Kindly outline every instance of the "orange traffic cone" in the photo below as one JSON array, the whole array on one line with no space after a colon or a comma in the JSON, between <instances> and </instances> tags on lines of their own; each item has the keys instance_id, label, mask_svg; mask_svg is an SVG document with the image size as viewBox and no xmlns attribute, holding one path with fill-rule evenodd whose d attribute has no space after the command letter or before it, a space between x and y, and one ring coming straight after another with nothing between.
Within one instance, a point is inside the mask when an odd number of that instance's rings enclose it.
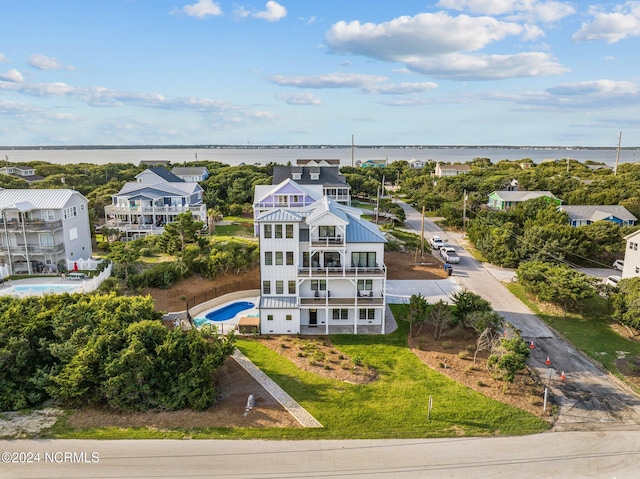
<instances>
[{"instance_id":1,"label":"orange traffic cone","mask_svg":"<svg viewBox=\"0 0 640 479\"><path fill-rule=\"evenodd\" d=\"M565 380L566 376L565 377L565 373L563 370L560 377L561 380Z\"/></svg>"},{"instance_id":2,"label":"orange traffic cone","mask_svg":"<svg viewBox=\"0 0 640 479\"><path fill-rule=\"evenodd\" d=\"M534 344L532 340L530 343L530 349L534 349L535 345L534 347Z\"/></svg>"},{"instance_id":3,"label":"orange traffic cone","mask_svg":"<svg viewBox=\"0 0 640 479\"><path fill-rule=\"evenodd\" d=\"M551 365L550 357L548 356L545 362L546 365L549 366Z\"/></svg>"}]
</instances>

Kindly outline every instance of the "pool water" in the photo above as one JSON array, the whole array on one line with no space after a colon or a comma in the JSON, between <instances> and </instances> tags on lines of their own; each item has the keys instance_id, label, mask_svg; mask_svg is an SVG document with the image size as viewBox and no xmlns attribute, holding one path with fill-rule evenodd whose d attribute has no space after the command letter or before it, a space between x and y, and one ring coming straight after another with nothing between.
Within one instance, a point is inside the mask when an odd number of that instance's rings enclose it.
<instances>
[{"instance_id":1,"label":"pool water","mask_svg":"<svg viewBox=\"0 0 640 479\"><path fill-rule=\"evenodd\" d=\"M250 309L255 307L254 303L243 301L245 302L239 302L231 303L208 313L204 316L207 320L216 322L225 321L235 317L239 312Z\"/></svg>"},{"instance_id":2,"label":"pool water","mask_svg":"<svg viewBox=\"0 0 640 479\"><path fill-rule=\"evenodd\" d=\"M1 292L0 293L9 295L22 293L33 294L38 294L49 293L53 294L58 293L58 294L67 292L71 293L78 289L79 285L44 284L23 284L12 286Z\"/></svg>"}]
</instances>

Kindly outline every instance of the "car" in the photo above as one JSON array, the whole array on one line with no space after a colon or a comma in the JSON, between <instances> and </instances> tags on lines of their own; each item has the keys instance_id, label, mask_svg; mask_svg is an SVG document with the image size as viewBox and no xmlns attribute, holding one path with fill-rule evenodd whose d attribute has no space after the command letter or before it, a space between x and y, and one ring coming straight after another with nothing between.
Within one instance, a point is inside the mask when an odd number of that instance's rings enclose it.
<instances>
[{"instance_id":1,"label":"car","mask_svg":"<svg viewBox=\"0 0 640 479\"><path fill-rule=\"evenodd\" d=\"M429 243L432 248L438 250L442 247L446 245L444 241L438 236L434 236L429 239Z\"/></svg>"},{"instance_id":2,"label":"car","mask_svg":"<svg viewBox=\"0 0 640 479\"><path fill-rule=\"evenodd\" d=\"M613 287L617 287L619 282L622 278L620 276L616 275L611 275L606 278L605 283L607 285Z\"/></svg>"},{"instance_id":3,"label":"car","mask_svg":"<svg viewBox=\"0 0 640 479\"><path fill-rule=\"evenodd\" d=\"M615 260L613 264L613 268L617 270L621 271L623 270L624 262L623 260Z\"/></svg>"},{"instance_id":4,"label":"car","mask_svg":"<svg viewBox=\"0 0 640 479\"><path fill-rule=\"evenodd\" d=\"M440 248L440 255L443 260L448 263L453 264L459 264L460 259L454 247L449 246L445 246Z\"/></svg>"}]
</instances>

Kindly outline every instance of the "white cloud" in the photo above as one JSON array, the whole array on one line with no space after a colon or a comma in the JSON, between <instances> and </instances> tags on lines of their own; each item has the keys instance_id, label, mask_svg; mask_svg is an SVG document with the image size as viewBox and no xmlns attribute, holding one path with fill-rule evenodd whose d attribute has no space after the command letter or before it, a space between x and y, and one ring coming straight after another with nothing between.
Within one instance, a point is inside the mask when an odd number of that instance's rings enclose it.
<instances>
[{"instance_id":1,"label":"white cloud","mask_svg":"<svg viewBox=\"0 0 640 479\"><path fill-rule=\"evenodd\" d=\"M29 58L28 64L32 67L41 70L73 70L73 67L69 66L62 65L57 59L43 55L39 54L34 54Z\"/></svg>"},{"instance_id":2,"label":"white cloud","mask_svg":"<svg viewBox=\"0 0 640 479\"><path fill-rule=\"evenodd\" d=\"M389 94L402 95L420 93L437 88L438 84L431 82L401 82L403 83L391 84L377 84L363 88L363 91L374 94L391 95Z\"/></svg>"},{"instance_id":3,"label":"white cloud","mask_svg":"<svg viewBox=\"0 0 640 479\"><path fill-rule=\"evenodd\" d=\"M261 12L257 12L253 15L255 18L259 18L264 19L270 22L278 21L283 18L287 15L287 11L285 7L274 1L271 0L266 3L266 10Z\"/></svg>"},{"instance_id":4,"label":"white cloud","mask_svg":"<svg viewBox=\"0 0 640 479\"><path fill-rule=\"evenodd\" d=\"M586 81L559 85L547 90L550 93L563 96L612 96L629 95L638 96L640 92L637 84L627 81L604 80Z\"/></svg>"},{"instance_id":5,"label":"white cloud","mask_svg":"<svg viewBox=\"0 0 640 479\"><path fill-rule=\"evenodd\" d=\"M0 63L7 62L8 62L8 60L4 54L0 52Z\"/></svg>"},{"instance_id":6,"label":"white cloud","mask_svg":"<svg viewBox=\"0 0 640 479\"><path fill-rule=\"evenodd\" d=\"M551 23L556 22L576 12L574 7L569 3L554 1L526 0L439 0L438 6L448 9L459 11L467 11L474 14L502 16L503 15L513 19L525 19L531 22L535 22L540 21L546 23Z\"/></svg>"},{"instance_id":7,"label":"white cloud","mask_svg":"<svg viewBox=\"0 0 640 479\"><path fill-rule=\"evenodd\" d=\"M190 16L202 18L209 16L218 16L222 14L222 11L219 5L211 0L199 0L195 4L185 5L182 9L183 12Z\"/></svg>"},{"instance_id":8,"label":"white cloud","mask_svg":"<svg viewBox=\"0 0 640 479\"><path fill-rule=\"evenodd\" d=\"M21 83L25 80L24 79L21 73L15 69L12 69L3 74L0 74L0 81L12 82L17 83Z\"/></svg>"},{"instance_id":9,"label":"white cloud","mask_svg":"<svg viewBox=\"0 0 640 479\"><path fill-rule=\"evenodd\" d=\"M547 53L527 52L508 55L489 55L471 54L509 36L518 35L527 41L543 34L537 26L525 26L512 22L503 22L491 17L472 17L465 15L453 17L443 12L432 14L427 13L409 17L402 17L380 24L353 22L338 22L326 33L326 41L334 52L361 55L378 60L402 63L410 70L443 78L450 77L456 79L479 80L518 77L527 77L560 73L567 70L553 61Z\"/></svg>"},{"instance_id":10,"label":"white cloud","mask_svg":"<svg viewBox=\"0 0 640 479\"><path fill-rule=\"evenodd\" d=\"M591 10L594 19L590 22L583 23L580 29L572 36L572 40L577 41L604 41L608 43L615 43L628 37L635 37L640 35L640 2L634 1L629 1L624 4L616 6L612 12L605 12L595 8Z\"/></svg>"},{"instance_id":11,"label":"white cloud","mask_svg":"<svg viewBox=\"0 0 640 479\"><path fill-rule=\"evenodd\" d=\"M322 104L321 100L311 93L307 91L306 93L296 94L281 94L277 95L277 98L284 101L288 104L293 105L318 105Z\"/></svg>"}]
</instances>

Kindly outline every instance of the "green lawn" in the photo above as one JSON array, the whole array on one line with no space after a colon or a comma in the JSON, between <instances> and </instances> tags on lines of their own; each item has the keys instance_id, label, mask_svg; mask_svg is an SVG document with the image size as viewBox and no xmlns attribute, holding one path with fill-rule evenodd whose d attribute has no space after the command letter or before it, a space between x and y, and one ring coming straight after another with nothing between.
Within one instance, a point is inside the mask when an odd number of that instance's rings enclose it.
<instances>
[{"instance_id":1,"label":"green lawn","mask_svg":"<svg viewBox=\"0 0 640 479\"><path fill-rule=\"evenodd\" d=\"M520 284L516 283L510 283L505 286L544 321L567 338L574 346L602 365L613 374L621 376L615 364L618 352L626 352L628 357L640 357L640 343L631 341L623 337L612 328L606 300L596 295L585 302L582 313L567 313L566 319L562 313L555 312L541 303L533 302L528 298Z\"/></svg>"},{"instance_id":2,"label":"green lawn","mask_svg":"<svg viewBox=\"0 0 640 479\"><path fill-rule=\"evenodd\" d=\"M246 339L238 339L238 348L323 424L324 429L202 429L186 431L161 431L105 429L77 431L69 430L62 424L53 430L50 436L73 438L151 438L180 437L207 438L326 439L443 437L498 435L519 435L537 433L548 429L548 423L526 412L490 399L449 379L425 366L407 347L408 323L401 322L399 329L392 334L384 336L335 335L330 337L336 349L375 368L379 374L379 379L367 385L355 385L327 379L299 369L291 362L258 342ZM430 420L428 415L429 395L434 399Z\"/></svg>"},{"instance_id":3,"label":"green lawn","mask_svg":"<svg viewBox=\"0 0 640 479\"><path fill-rule=\"evenodd\" d=\"M215 230L212 236L218 237L222 237L226 236L231 237L254 237L253 224L249 223L241 223L243 224L216 225Z\"/></svg>"}]
</instances>

